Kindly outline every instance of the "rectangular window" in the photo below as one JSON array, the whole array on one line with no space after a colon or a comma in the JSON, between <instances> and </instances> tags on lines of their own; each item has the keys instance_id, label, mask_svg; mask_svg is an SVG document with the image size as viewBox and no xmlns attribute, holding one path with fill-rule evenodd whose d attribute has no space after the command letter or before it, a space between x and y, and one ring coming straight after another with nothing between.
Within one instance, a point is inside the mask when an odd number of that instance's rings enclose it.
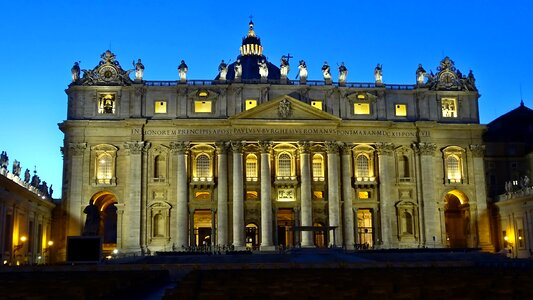
<instances>
[{"instance_id":1,"label":"rectangular window","mask_svg":"<svg viewBox=\"0 0 533 300\"><path fill-rule=\"evenodd\" d=\"M194 101L194 112L197 113L211 113L212 111L212 102L208 100L204 100L206 101Z\"/></svg>"},{"instance_id":2,"label":"rectangular window","mask_svg":"<svg viewBox=\"0 0 533 300\"><path fill-rule=\"evenodd\" d=\"M369 199L369 192L367 191L359 191L358 194L358 198L361 199Z\"/></svg>"},{"instance_id":3,"label":"rectangular window","mask_svg":"<svg viewBox=\"0 0 533 300\"><path fill-rule=\"evenodd\" d=\"M163 114L167 113L167 102L163 100L159 100L154 103L155 107L154 108L154 112L157 114Z\"/></svg>"},{"instance_id":4,"label":"rectangular window","mask_svg":"<svg viewBox=\"0 0 533 300\"><path fill-rule=\"evenodd\" d=\"M253 108L257 106L257 100L251 99L247 99L245 105L245 110L248 110Z\"/></svg>"},{"instance_id":5,"label":"rectangular window","mask_svg":"<svg viewBox=\"0 0 533 300\"><path fill-rule=\"evenodd\" d=\"M406 117L407 115L407 108L406 104L396 104L395 107L395 116L400 117Z\"/></svg>"},{"instance_id":6,"label":"rectangular window","mask_svg":"<svg viewBox=\"0 0 533 300\"><path fill-rule=\"evenodd\" d=\"M323 106L321 105L323 105L322 101L316 100L315 101L311 101L311 106L320 110L324 109L323 108Z\"/></svg>"},{"instance_id":7,"label":"rectangular window","mask_svg":"<svg viewBox=\"0 0 533 300\"><path fill-rule=\"evenodd\" d=\"M442 98L441 102L442 106L442 117L449 118L457 118L458 115L457 112L456 98Z\"/></svg>"},{"instance_id":8,"label":"rectangular window","mask_svg":"<svg viewBox=\"0 0 533 300\"><path fill-rule=\"evenodd\" d=\"M115 113L116 105L116 95L113 93L108 93L104 94L99 94L98 101L98 113L101 114L113 114Z\"/></svg>"},{"instance_id":9,"label":"rectangular window","mask_svg":"<svg viewBox=\"0 0 533 300\"><path fill-rule=\"evenodd\" d=\"M370 104L368 103L355 103L354 106L354 114L357 115L369 115L370 113Z\"/></svg>"}]
</instances>

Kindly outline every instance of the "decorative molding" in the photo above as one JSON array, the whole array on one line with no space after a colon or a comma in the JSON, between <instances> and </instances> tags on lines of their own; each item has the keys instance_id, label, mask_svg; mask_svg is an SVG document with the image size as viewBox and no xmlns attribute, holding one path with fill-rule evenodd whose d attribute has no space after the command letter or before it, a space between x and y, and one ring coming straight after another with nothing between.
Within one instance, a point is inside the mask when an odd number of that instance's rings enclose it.
<instances>
[{"instance_id":1,"label":"decorative molding","mask_svg":"<svg viewBox=\"0 0 533 300\"><path fill-rule=\"evenodd\" d=\"M298 148L301 154L305 153L309 153L310 152L310 148L311 146L310 142L306 141L300 141L302 142L298 142Z\"/></svg>"},{"instance_id":2,"label":"decorative molding","mask_svg":"<svg viewBox=\"0 0 533 300\"><path fill-rule=\"evenodd\" d=\"M184 154L189 150L189 146L190 147L188 142L180 141L176 142L171 142L170 144L171 152L179 154Z\"/></svg>"},{"instance_id":3,"label":"decorative molding","mask_svg":"<svg viewBox=\"0 0 533 300\"><path fill-rule=\"evenodd\" d=\"M216 151L218 155L225 154L226 154L227 150L228 150L229 146L227 142L219 141L220 142L215 142Z\"/></svg>"},{"instance_id":4,"label":"decorative molding","mask_svg":"<svg viewBox=\"0 0 533 300\"><path fill-rule=\"evenodd\" d=\"M436 144L433 143L429 143L421 142L417 144L413 144L413 148L416 153L422 155L431 155L431 156L435 155L436 148Z\"/></svg>"},{"instance_id":5,"label":"decorative molding","mask_svg":"<svg viewBox=\"0 0 533 300\"><path fill-rule=\"evenodd\" d=\"M124 145L125 149L129 151L129 154L137 155L138 154L142 154L140 153L144 150L145 144L145 142L141 141L137 141L139 142L128 142L124 143Z\"/></svg>"},{"instance_id":6,"label":"decorative molding","mask_svg":"<svg viewBox=\"0 0 533 300\"><path fill-rule=\"evenodd\" d=\"M258 144L261 150L261 153L270 153L272 149L272 142L270 141L259 141L259 143Z\"/></svg>"},{"instance_id":7,"label":"decorative molding","mask_svg":"<svg viewBox=\"0 0 533 300\"><path fill-rule=\"evenodd\" d=\"M342 155L350 155L352 154L352 150L353 146L349 144L345 143L339 143L339 150L340 150Z\"/></svg>"},{"instance_id":8,"label":"decorative molding","mask_svg":"<svg viewBox=\"0 0 533 300\"><path fill-rule=\"evenodd\" d=\"M392 155L395 149L395 145L392 143L377 143L376 146L376 148L378 155Z\"/></svg>"},{"instance_id":9,"label":"decorative molding","mask_svg":"<svg viewBox=\"0 0 533 300\"><path fill-rule=\"evenodd\" d=\"M239 141L230 141L230 145L233 152L236 153L242 153L243 147L243 142Z\"/></svg>"},{"instance_id":10,"label":"decorative molding","mask_svg":"<svg viewBox=\"0 0 533 300\"><path fill-rule=\"evenodd\" d=\"M339 146L337 142L333 141L326 141L325 143L326 149L328 154L333 154L338 153L339 150Z\"/></svg>"},{"instance_id":11,"label":"decorative molding","mask_svg":"<svg viewBox=\"0 0 533 300\"><path fill-rule=\"evenodd\" d=\"M485 149L485 145L475 144L473 144L469 146L472 153L474 157L484 157Z\"/></svg>"}]
</instances>

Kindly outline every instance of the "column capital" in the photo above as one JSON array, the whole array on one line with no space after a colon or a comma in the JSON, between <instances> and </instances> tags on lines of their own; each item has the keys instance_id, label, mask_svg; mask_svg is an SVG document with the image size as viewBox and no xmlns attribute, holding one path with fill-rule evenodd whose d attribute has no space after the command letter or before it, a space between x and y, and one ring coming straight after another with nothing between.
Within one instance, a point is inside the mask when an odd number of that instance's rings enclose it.
<instances>
[{"instance_id":1,"label":"column capital","mask_svg":"<svg viewBox=\"0 0 533 300\"><path fill-rule=\"evenodd\" d=\"M300 154L307 153L311 152L310 151L310 149L311 145L310 142L306 141L301 141L299 142L298 143L298 147Z\"/></svg>"},{"instance_id":2,"label":"column capital","mask_svg":"<svg viewBox=\"0 0 533 300\"><path fill-rule=\"evenodd\" d=\"M270 153L270 152L272 148L272 142L270 141L259 141L259 143L258 144L261 150L261 153Z\"/></svg>"},{"instance_id":3,"label":"column capital","mask_svg":"<svg viewBox=\"0 0 533 300\"><path fill-rule=\"evenodd\" d=\"M227 151L229 146L228 147L228 143L223 141L220 141L215 143L216 151L218 155L225 154L226 154Z\"/></svg>"},{"instance_id":4,"label":"column capital","mask_svg":"<svg viewBox=\"0 0 533 300\"><path fill-rule=\"evenodd\" d=\"M432 156L435 154L436 148L436 144L434 143L429 143L422 142L418 143L414 143L413 142L412 147L415 152L416 153L422 155L428 155Z\"/></svg>"},{"instance_id":5,"label":"column capital","mask_svg":"<svg viewBox=\"0 0 533 300\"><path fill-rule=\"evenodd\" d=\"M378 155L392 155L395 148L395 145L392 143L377 143L376 146L376 148Z\"/></svg>"},{"instance_id":6,"label":"column capital","mask_svg":"<svg viewBox=\"0 0 533 300\"><path fill-rule=\"evenodd\" d=\"M347 143L339 143L339 149L343 155L351 155L353 146Z\"/></svg>"},{"instance_id":7,"label":"column capital","mask_svg":"<svg viewBox=\"0 0 533 300\"><path fill-rule=\"evenodd\" d=\"M337 142L335 141L326 141L325 144L327 151L328 154L333 154L338 153L339 150L339 146Z\"/></svg>"},{"instance_id":8,"label":"column capital","mask_svg":"<svg viewBox=\"0 0 533 300\"><path fill-rule=\"evenodd\" d=\"M77 156L82 155L87 147L87 143L69 143L68 146L68 151L71 152L72 152L73 156Z\"/></svg>"},{"instance_id":9,"label":"column capital","mask_svg":"<svg viewBox=\"0 0 533 300\"><path fill-rule=\"evenodd\" d=\"M242 141L230 141L230 145L234 153L242 153L244 144L243 143Z\"/></svg>"},{"instance_id":10,"label":"column capital","mask_svg":"<svg viewBox=\"0 0 533 300\"><path fill-rule=\"evenodd\" d=\"M474 157L483 157L484 155L485 149L485 145L477 144L473 144L469 146L472 153Z\"/></svg>"},{"instance_id":11,"label":"column capital","mask_svg":"<svg viewBox=\"0 0 533 300\"><path fill-rule=\"evenodd\" d=\"M146 143L143 141L136 141L132 142L125 142L124 145L125 149L129 151L129 154L134 154L132 155L141 154L142 151L146 151L150 146L150 143Z\"/></svg>"},{"instance_id":12,"label":"column capital","mask_svg":"<svg viewBox=\"0 0 533 300\"><path fill-rule=\"evenodd\" d=\"M177 142L171 142L170 144L171 152L177 153L180 154L185 154L189 149L189 142L179 141Z\"/></svg>"}]
</instances>

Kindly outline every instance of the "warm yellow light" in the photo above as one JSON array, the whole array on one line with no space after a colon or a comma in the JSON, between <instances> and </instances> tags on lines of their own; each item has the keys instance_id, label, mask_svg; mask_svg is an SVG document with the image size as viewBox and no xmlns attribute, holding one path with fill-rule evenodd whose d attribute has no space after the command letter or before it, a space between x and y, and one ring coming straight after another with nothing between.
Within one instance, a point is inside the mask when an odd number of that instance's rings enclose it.
<instances>
[{"instance_id":1,"label":"warm yellow light","mask_svg":"<svg viewBox=\"0 0 533 300\"><path fill-rule=\"evenodd\" d=\"M508 241L508 236L504 236L504 240L507 241Z\"/></svg>"},{"instance_id":2,"label":"warm yellow light","mask_svg":"<svg viewBox=\"0 0 533 300\"><path fill-rule=\"evenodd\" d=\"M520 236L517 238L520 240L522 240L522 237Z\"/></svg>"},{"instance_id":3,"label":"warm yellow light","mask_svg":"<svg viewBox=\"0 0 533 300\"><path fill-rule=\"evenodd\" d=\"M354 114L359 115L369 115L370 113L370 105L367 103L355 103L354 106Z\"/></svg>"},{"instance_id":4,"label":"warm yellow light","mask_svg":"<svg viewBox=\"0 0 533 300\"><path fill-rule=\"evenodd\" d=\"M407 116L407 109L406 104L396 104L395 107L395 115L401 117L403 117Z\"/></svg>"},{"instance_id":5,"label":"warm yellow light","mask_svg":"<svg viewBox=\"0 0 533 300\"><path fill-rule=\"evenodd\" d=\"M211 113L212 111L212 105L211 101L195 101L195 105L194 108L196 113Z\"/></svg>"},{"instance_id":6,"label":"warm yellow light","mask_svg":"<svg viewBox=\"0 0 533 300\"><path fill-rule=\"evenodd\" d=\"M118 252L118 249L115 248L113 251L113 255L114 253L115 255L118 254L119 250Z\"/></svg>"},{"instance_id":7,"label":"warm yellow light","mask_svg":"<svg viewBox=\"0 0 533 300\"><path fill-rule=\"evenodd\" d=\"M167 113L167 102L165 101L156 101L154 105L155 105L154 112L157 113Z\"/></svg>"},{"instance_id":8,"label":"warm yellow light","mask_svg":"<svg viewBox=\"0 0 533 300\"><path fill-rule=\"evenodd\" d=\"M361 199L368 199L369 197L369 193L366 191L362 191L358 192L358 198Z\"/></svg>"},{"instance_id":9,"label":"warm yellow light","mask_svg":"<svg viewBox=\"0 0 533 300\"><path fill-rule=\"evenodd\" d=\"M48 246L51 246L55 243L52 241L48 241L47 245L48 243Z\"/></svg>"},{"instance_id":10,"label":"warm yellow light","mask_svg":"<svg viewBox=\"0 0 533 300\"><path fill-rule=\"evenodd\" d=\"M257 100L251 99L247 99L245 103L245 110L248 110L257 106Z\"/></svg>"},{"instance_id":11,"label":"warm yellow light","mask_svg":"<svg viewBox=\"0 0 533 300\"><path fill-rule=\"evenodd\" d=\"M20 239L21 242L25 242L27 240L26 236L21 236Z\"/></svg>"},{"instance_id":12,"label":"warm yellow light","mask_svg":"<svg viewBox=\"0 0 533 300\"><path fill-rule=\"evenodd\" d=\"M320 110L322 110L322 101L311 101L311 105L315 108L316 108Z\"/></svg>"},{"instance_id":13,"label":"warm yellow light","mask_svg":"<svg viewBox=\"0 0 533 300\"><path fill-rule=\"evenodd\" d=\"M364 94L358 94L357 97L359 99L366 99L366 95Z\"/></svg>"},{"instance_id":14,"label":"warm yellow light","mask_svg":"<svg viewBox=\"0 0 533 300\"><path fill-rule=\"evenodd\" d=\"M206 97L210 94L206 91L204 90L200 91L199 91L197 95L200 97Z\"/></svg>"}]
</instances>

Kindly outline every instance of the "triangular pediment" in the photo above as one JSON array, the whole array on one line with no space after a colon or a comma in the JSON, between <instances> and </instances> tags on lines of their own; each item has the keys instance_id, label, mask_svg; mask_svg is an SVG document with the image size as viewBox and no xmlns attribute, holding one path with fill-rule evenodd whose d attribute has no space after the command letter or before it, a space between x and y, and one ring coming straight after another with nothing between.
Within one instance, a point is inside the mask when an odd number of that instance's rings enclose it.
<instances>
[{"instance_id":1,"label":"triangular pediment","mask_svg":"<svg viewBox=\"0 0 533 300\"><path fill-rule=\"evenodd\" d=\"M318 109L287 95L283 95L261 104L253 108L230 117L230 120L251 120L255 119L270 120L279 120L283 121L290 120L307 120L340 121L341 119L331 114Z\"/></svg>"}]
</instances>

